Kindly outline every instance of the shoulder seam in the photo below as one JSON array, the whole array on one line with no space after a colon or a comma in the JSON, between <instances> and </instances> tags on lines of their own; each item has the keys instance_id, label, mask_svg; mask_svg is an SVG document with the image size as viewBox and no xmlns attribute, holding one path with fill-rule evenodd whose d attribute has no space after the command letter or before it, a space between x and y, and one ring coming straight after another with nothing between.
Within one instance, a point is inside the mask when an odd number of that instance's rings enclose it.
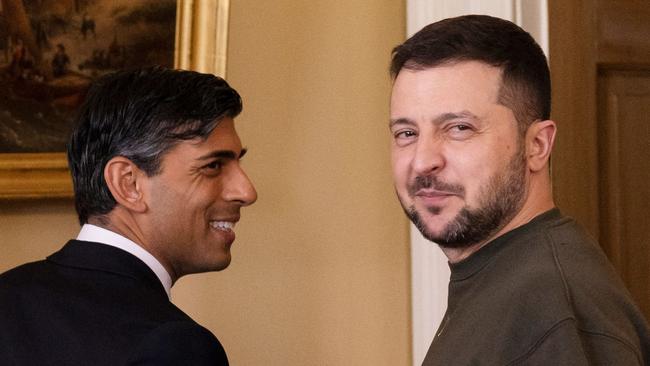
<instances>
[{"instance_id":1,"label":"shoulder seam","mask_svg":"<svg viewBox=\"0 0 650 366\"><path fill-rule=\"evenodd\" d=\"M557 253L556 242L555 238L547 231L544 234L548 239L556 266L560 276L565 292L565 297L568 304L574 314L575 314L571 292L570 288L565 276L564 271ZM617 341L623 345L635 355L640 364L643 364L642 358L635 350L634 346L625 340L615 336L595 331L591 331L577 327L578 332L589 334L593 336L599 336L608 338Z\"/></svg>"},{"instance_id":2,"label":"shoulder seam","mask_svg":"<svg viewBox=\"0 0 650 366\"><path fill-rule=\"evenodd\" d=\"M573 310L573 304L569 286L566 279L557 251L555 238L550 235L547 230L544 234L546 237L550 246L553 257L554 262L558 271L564 288L565 298L570 308Z\"/></svg>"}]
</instances>

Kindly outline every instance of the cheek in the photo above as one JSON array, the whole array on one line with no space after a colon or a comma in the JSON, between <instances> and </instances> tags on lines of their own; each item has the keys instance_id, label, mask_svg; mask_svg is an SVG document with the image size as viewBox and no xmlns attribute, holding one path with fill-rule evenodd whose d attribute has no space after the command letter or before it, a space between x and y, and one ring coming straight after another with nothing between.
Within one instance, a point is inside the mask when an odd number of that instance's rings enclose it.
<instances>
[{"instance_id":1,"label":"cheek","mask_svg":"<svg viewBox=\"0 0 650 366\"><path fill-rule=\"evenodd\" d=\"M158 218L159 229L168 233L168 235L174 235L178 232L186 233L196 219L193 212L197 204L196 199L193 195L187 195L183 192L163 188L154 194L151 210Z\"/></svg>"},{"instance_id":2,"label":"cheek","mask_svg":"<svg viewBox=\"0 0 650 366\"><path fill-rule=\"evenodd\" d=\"M453 154L447 160L447 168L445 174L448 182L460 184L465 188L467 196L472 196L475 191L480 190L481 186L487 183L486 177L490 176L490 172L492 168L492 161L484 155L465 154L463 155L458 154L454 157Z\"/></svg>"},{"instance_id":3,"label":"cheek","mask_svg":"<svg viewBox=\"0 0 650 366\"><path fill-rule=\"evenodd\" d=\"M398 182L407 180L410 168L410 159L408 155L403 152L399 152L393 151L391 157L391 163L394 182Z\"/></svg>"},{"instance_id":4,"label":"cheek","mask_svg":"<svg viewBox=\"0 0 650 366\"><path fill-rule=\"evenodd\" d=\"M460 164L461 168L457 170L462 176L461 180L466 190L467 197L473 197L475 198L483 192L491 183L496 176L503 175L502 163L503 157L491 156L486 152L481 158L471 159L466 159Z\"/></svg>"},{"instance_id":5,"label":"cheek","mask_svg":"<svg viewBox=\"0 0 650 366\"><path fill-rule=\"evenodd\" d=\"M241 184L241 181L235 180L231 181L223 179L212 179L214 180L205 181L193 191L193 194L188 198L197 210L205 210L217 202L221 201L225 191L226 193L231 188L236 187Z\"/></svg>"}]
</instances>

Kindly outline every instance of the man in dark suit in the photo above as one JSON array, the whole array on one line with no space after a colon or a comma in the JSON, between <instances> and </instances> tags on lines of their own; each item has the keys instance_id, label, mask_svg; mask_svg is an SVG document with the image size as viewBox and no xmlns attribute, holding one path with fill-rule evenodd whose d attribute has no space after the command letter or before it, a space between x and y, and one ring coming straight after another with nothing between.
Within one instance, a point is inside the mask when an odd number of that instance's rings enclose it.
<instances>
[{"instance_id":1,"label":"man in dark suit","mask_svg":"<svg viewBox=\"0 0 650 366\"><path fill-rule=\"evenodd\" d=\"M240 217L240 208L256 201L255 189L240 166L240 160L245 152L232 122L242 109L240 95L221 78L196 72L149 68L140 70L120 72L101 78L92 86L82 107L68 147L68 158L74 185L76 207L82 227L78 237L45 260L23 265L0 275L0 365L228 365L224 349L212 333L198 324L169 301L170 288L177 279L186 274L223 270L231 260L230 247L235 238L233 228Z\"/></svg>"}]
</instances>

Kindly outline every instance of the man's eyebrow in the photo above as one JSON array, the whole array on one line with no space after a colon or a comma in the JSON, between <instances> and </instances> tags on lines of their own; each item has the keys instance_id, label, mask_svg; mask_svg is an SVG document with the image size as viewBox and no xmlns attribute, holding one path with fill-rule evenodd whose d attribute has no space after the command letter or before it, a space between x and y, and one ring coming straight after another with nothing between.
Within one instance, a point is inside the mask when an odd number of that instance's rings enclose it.
<instances>
[{"instance_id":1,"label":"man's eyebrow","mask_svg":"<svg viewBox=\"0 0 650 366\"><path fill-rule=\"evenodd\" d=\"M246 154L248 150L246 148L242 148L238 156L233 150L219 150L208 153L197 158L197 160L206 160L216 158L227 159L231 160L240 159Z\"/></svg>"},{"instance_id":2,"label":"man's eyebrow","mask_svg":"<svg viewBox=\"0 0 650 366\"><path fill-rule=\"evenodd\" d=\"M415 122L410 119L406 118L396 118L398 119L393 119L389 120L389 128L391 128L395 126L396 125L415 125Z\"/></svg>"},{"instance_id":3,"label":"man's eyebrow","mask_svg":"<svg viewBox=\"0 0 650 366\"><path fill-rule=\"evenodd\" d=\"M450 120L462 118L476 120L480 119L476 115L468 111L464 110L459 112L450 112L441 114L435 117L431 122L436 125ZM389 127L391 128L396 125L415 125L416 123L412 120L408 118L399 118L395 119L391 119L389 122Z\"/></svg>"},{"instance_id":4,"label":"man's eyebrow","mask_svg":"<svg viewBox=\"0 0 650 366\"><path fill-rule=\"evenodd\" d=\"M476 115L466 110L462 110L464 111L456 112L444 113L434 118L432 122L435 124L439 124L450 120L462 118L475 120L480 119Z\"/></svg>"}]
</instances>

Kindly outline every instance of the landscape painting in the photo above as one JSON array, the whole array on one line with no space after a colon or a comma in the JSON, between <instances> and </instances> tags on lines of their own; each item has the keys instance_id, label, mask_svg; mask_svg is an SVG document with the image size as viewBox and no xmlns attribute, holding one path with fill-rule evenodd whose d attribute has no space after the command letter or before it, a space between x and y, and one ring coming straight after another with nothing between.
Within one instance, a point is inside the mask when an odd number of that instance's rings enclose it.
<instances>
[{"instance_id":1,"label":"landscape painting","mask_svg":"<svg viewBox=\"0 0 650 366\"><path fill-rule=\"evenodd\" d=\"M177 5L175 0L0 0L0 153L40 153L63 152L73 124L74 114L84 97L91 81L99 76L119 69L153 65L172 67L174 63L174 49Z\"/></svg>"}]
</instances>

